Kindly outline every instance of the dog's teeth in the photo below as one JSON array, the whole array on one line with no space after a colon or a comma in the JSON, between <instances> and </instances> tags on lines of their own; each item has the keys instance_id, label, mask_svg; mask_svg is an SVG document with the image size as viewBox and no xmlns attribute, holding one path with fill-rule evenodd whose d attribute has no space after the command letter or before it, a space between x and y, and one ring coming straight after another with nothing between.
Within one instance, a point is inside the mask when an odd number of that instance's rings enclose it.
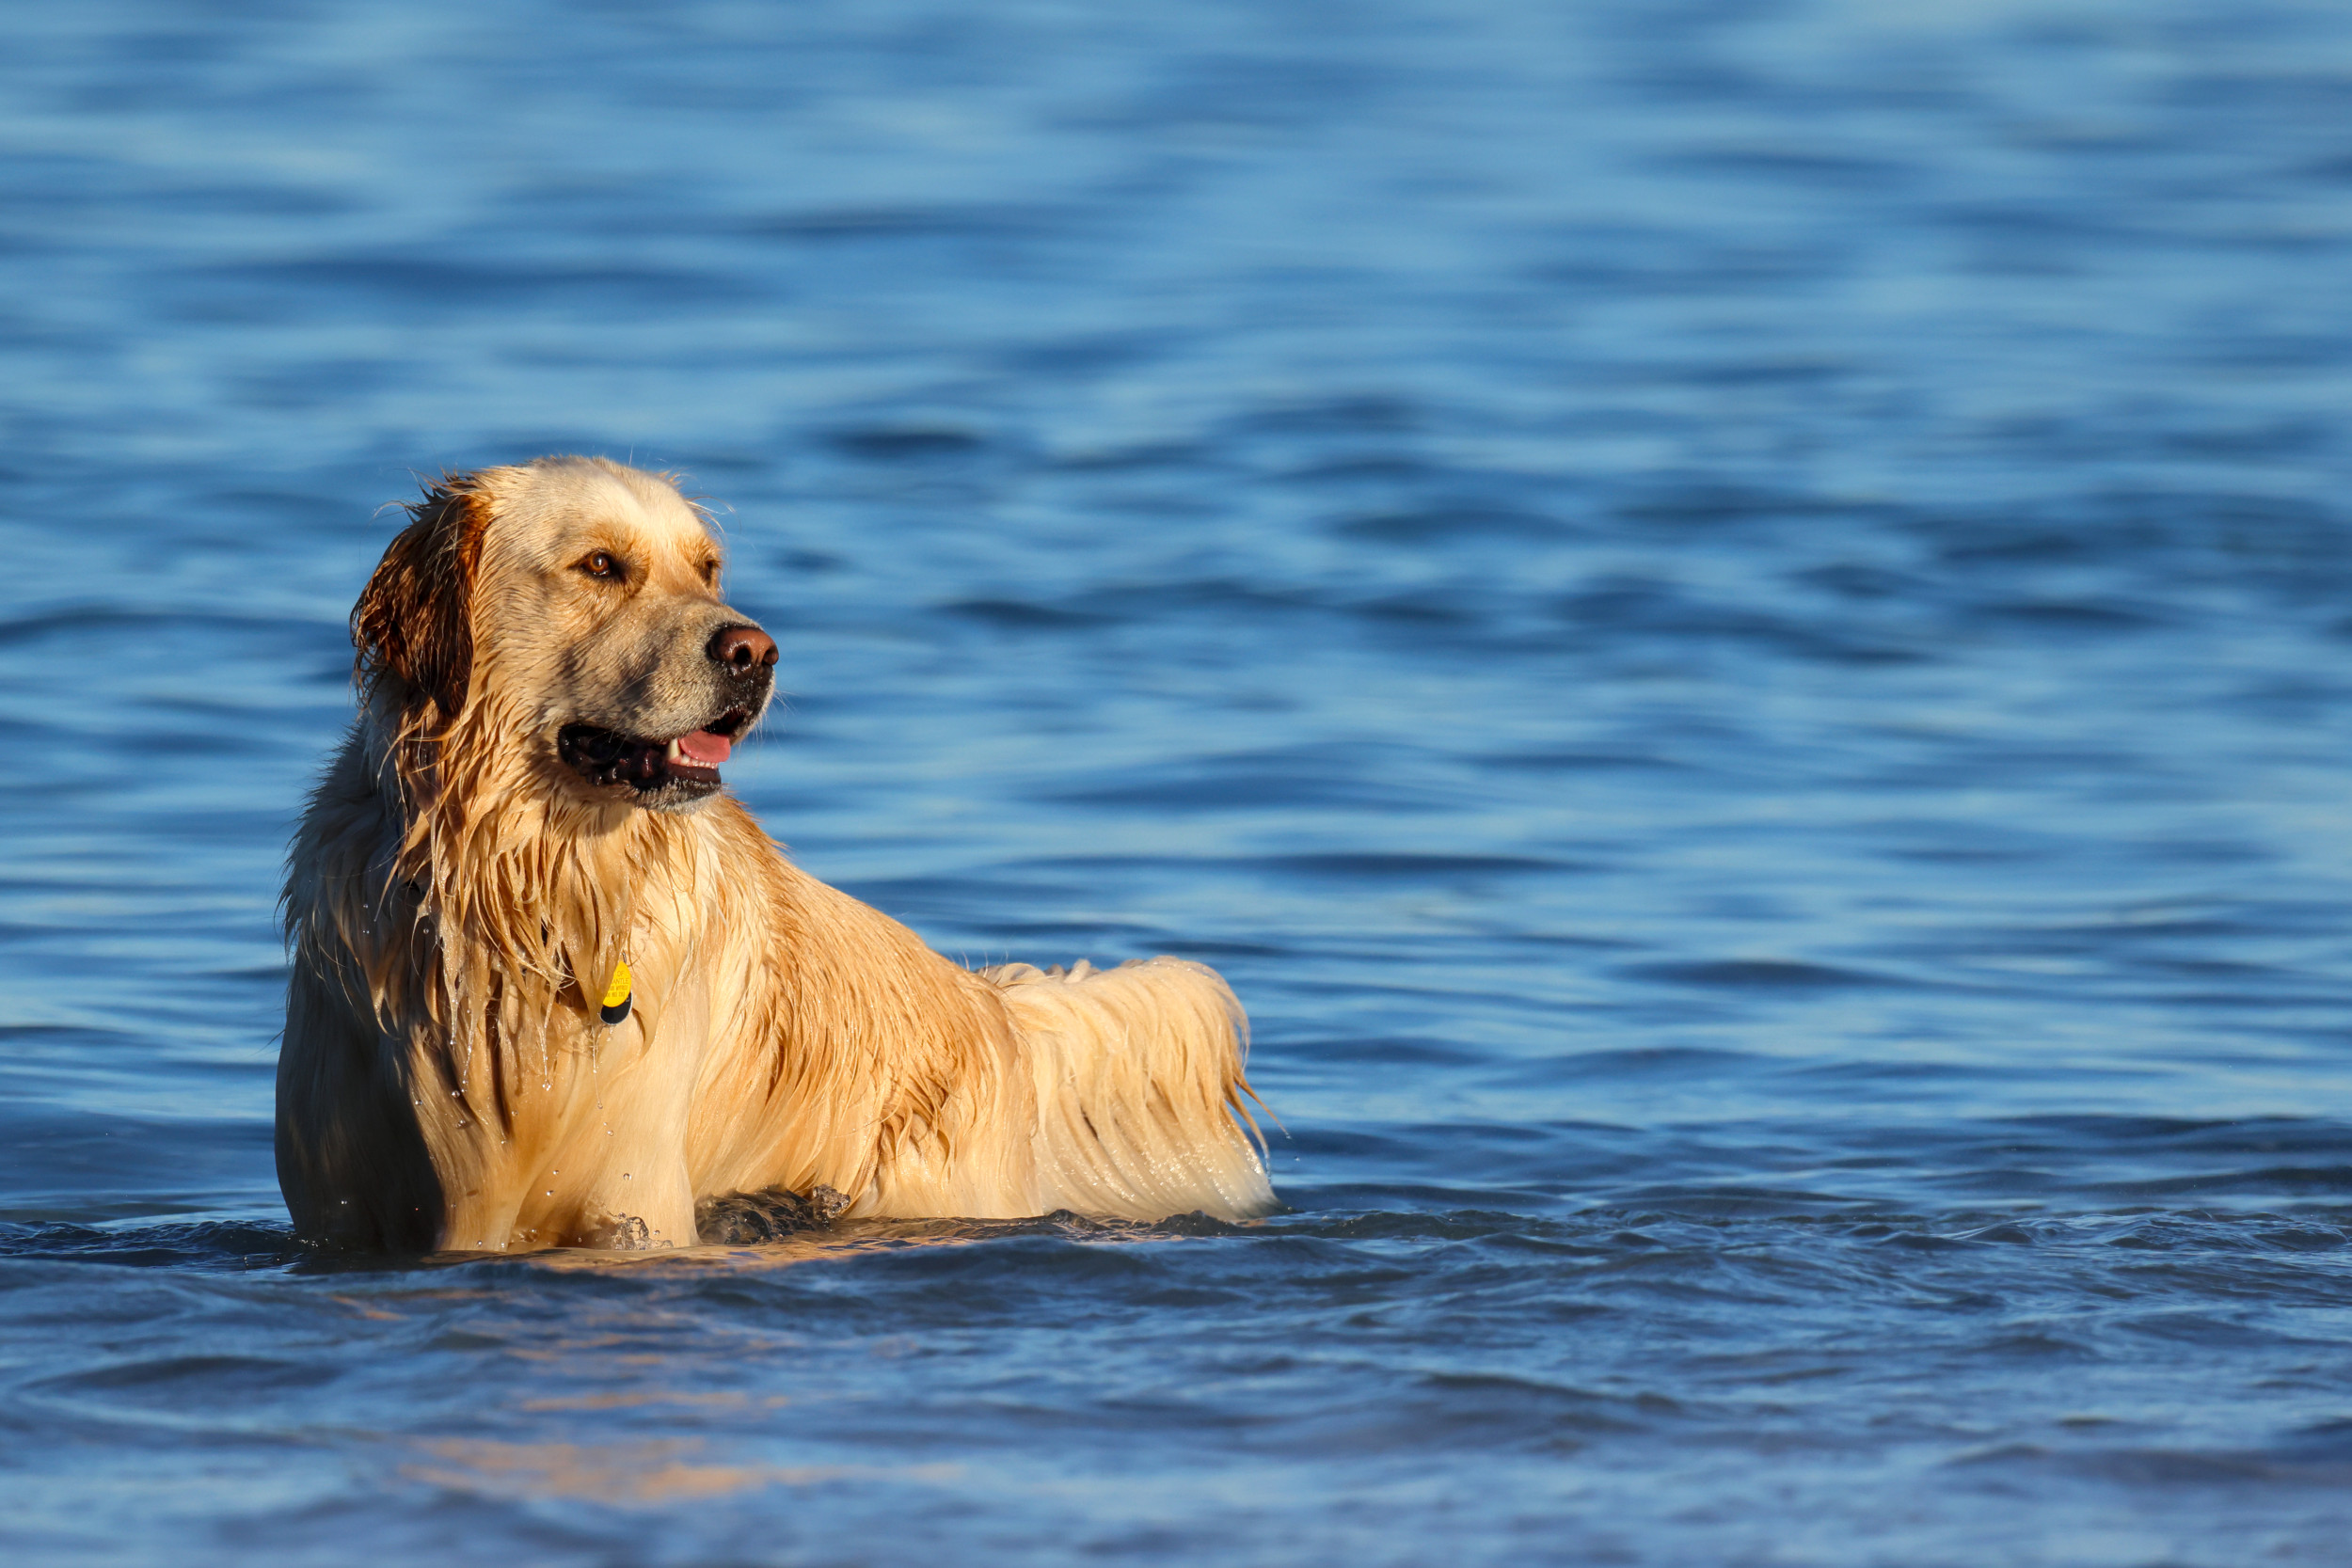
<instances>
[{"instance_id":1,"label":"dog's teeth","mask_svg":"<svg viewBox=\"0 0 2352 1568\"><path fill-rule=\"evenodd\" d=\"M665 748L665 758L668 763L675 765L683 760L684 756L679 740L674 738Z\"/></svg>"}]
</instances>

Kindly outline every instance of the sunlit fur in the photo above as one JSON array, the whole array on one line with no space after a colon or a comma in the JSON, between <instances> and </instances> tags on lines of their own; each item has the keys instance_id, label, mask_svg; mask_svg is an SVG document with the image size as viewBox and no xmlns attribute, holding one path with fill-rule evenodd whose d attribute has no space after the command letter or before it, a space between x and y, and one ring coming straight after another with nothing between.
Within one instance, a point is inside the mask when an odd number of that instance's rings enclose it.
<instances>
[{"instance_id":1,"label":"sunlit fur","mask_svg":"<svg viewBox=\"0 0 2352 1568\"><path fill-rule=\"evenodd\" d=\"M795 868L731 795L660 811L573 774L556 756L554 731L578 720L659 736L691 730L709 626L748 623L719 599L714 532L667 480L597 459L560 458L456 477L431 487L354 610L363 694L358 721L313 792L290 856L284 908L294 960L278 1078L277 1148L282 1188L300 1234L353 1246L429 1249L691 1244L696 1199L737 1191L829 1186L851 1199L849 1216L1019 1216L1057 1211L1151 1220L1195 1210L1232 1219L1264 1212L1273 1200L1255 1145L1241 1125L1246 1023L1232 993L1210 968L1167 957L1105 971L966 970L931 952L905 927ZM634 1014L617 1027L597 1021L596 997L625 954L637 980ZM586 579L575 563L600 547L634 564L625 592Z\"/></svg>"}]
</instances>

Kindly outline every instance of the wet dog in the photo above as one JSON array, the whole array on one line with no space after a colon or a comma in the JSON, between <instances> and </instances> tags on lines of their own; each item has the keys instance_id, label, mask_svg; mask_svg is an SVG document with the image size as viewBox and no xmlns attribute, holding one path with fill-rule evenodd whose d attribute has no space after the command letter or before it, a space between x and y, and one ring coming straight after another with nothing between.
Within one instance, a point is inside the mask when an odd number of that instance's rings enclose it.
<instances>
[{"instance_id":1,"label":"wet dog","mask_svg":"<svg viewBox=\"0 0 2352 1568\"><path fill-rule=\"evenodd\" d=\"M301 1236L357 1247L404 1249L684 1245L696 1242L696 1204L733 1193L786 1188L850 1216L1024 1216L1057 1210L1148 1220L1196 1210L1232 1219L1264 1212L1273 1197L1243 1110L1244 1014L1224 981L1204 966L1166 957L1105 971L958 967L891 919L798 870L722 785L722 768L771 699L777 645L721 595L723 551L704 516L664 478L597 459L552 458L446 479L417 501L353 610L360 715L311 796L289 858L284 912L294 959L278 1080L276 1148L281 1189Z\"/></svg>"}]
</instances>

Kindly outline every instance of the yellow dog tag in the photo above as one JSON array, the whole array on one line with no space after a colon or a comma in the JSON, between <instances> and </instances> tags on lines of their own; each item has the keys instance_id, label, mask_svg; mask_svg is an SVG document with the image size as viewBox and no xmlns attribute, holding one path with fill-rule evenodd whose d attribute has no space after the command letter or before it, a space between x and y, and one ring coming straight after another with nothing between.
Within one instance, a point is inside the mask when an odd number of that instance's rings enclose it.
<instances>
[{"instance_id":1,"label":"yellow dog tag","mask_svg":"<svg viewBox=\"0 0 2352 1568\"><path fill-rule=\"evenodd\" d=\"M633 978L628 962L620 961L617 966L600 1002L600 1019L606 1025L618 1025L629 1017L633 1003Z\"/></svg>"}]
</instances>

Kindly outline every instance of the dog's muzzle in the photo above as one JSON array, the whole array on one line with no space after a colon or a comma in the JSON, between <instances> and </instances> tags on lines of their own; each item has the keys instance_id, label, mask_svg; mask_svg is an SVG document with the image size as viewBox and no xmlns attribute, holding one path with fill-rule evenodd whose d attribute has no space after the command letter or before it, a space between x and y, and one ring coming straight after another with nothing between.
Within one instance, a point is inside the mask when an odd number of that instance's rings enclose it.
<instances>
[{"instance_id":1,"label":"dog's muzzle","mask_svg":"<svg viewBox=\"0 0 2352 1568\"><path fill-rule=\"evenodd\" d=\"M680 807L714 794L722 784L720 767L729 759L733 744L749 727L768 699L779 653L772 639L758 626L739 624L719 628L705 648L726 705L711 718L685 733L668 736L639 736L582 721L565 725L557 732L556 746L561 760L592 785L629 787L641 804L660 809Z\"/></svg>"}]
</instances>

